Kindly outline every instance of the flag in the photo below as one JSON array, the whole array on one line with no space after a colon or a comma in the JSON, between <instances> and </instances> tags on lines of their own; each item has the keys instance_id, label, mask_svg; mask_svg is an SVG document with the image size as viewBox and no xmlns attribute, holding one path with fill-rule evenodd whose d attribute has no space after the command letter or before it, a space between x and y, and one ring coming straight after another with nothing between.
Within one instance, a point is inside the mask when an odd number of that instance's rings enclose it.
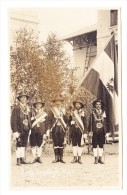
<instances>
[{"instance_id":1,"label":"flag","mask_svg":"<svg viewBox=\"0 0 127 195\"><path fill-rule=\"evenodd\" d=\"M106 46L102 51L96 58L91 67L80 83L77 89L81 88L85 88L85 90L89 92L97 99L99 99L103 101L105 106L106 115L108 127L108 131L114 133L115 129L115 125L119 122L116 119L117 112L115 111L116 105L115 101L118 97L118 80L117 61L115 44L114 35L112 35Z\"/></svg>"}]
</instances>

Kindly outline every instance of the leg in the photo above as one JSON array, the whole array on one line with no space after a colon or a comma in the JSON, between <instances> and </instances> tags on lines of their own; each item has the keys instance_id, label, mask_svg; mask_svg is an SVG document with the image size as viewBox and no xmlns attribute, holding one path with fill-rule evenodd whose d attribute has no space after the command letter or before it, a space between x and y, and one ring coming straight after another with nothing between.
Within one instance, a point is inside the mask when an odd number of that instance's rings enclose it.
<instances>
[{"instance_id":1,"label":"leg","mask_svg":"<svg viewBox=\"0 0 127 195\"><path fill-rule=\"evenodd\" d=\"M33 157L33 159L31 163L33 164L33 163L37 162L37 152L36 139L36 135L32 130L30 137L30 141L31 149Z\"/></svg>"},{"instance_id":2,"label":"leg","mask_svg":"<svg viewBox=\"0 0 127 195\"><path fill-rule=\"evenodd\" d=\"M59 162L59 150L58 152L59 144L59 139L58 135L59 137L58 133L59 129L58 130L59 126L56 125L53 129L52 132L52 136L54 147L55 160L51 162L54 163Z\"/></svg>"},{"instance_id":3,"label":"leg","mask_svg":"<svg viewBox=\"0 0 127 195\"><path fill-rule=\"evenodd\" d=\"M16 150L16 152L17 164L18 165L20 166L21 165L20 156L20 147L17 147Z\"/></svg>"},{"instance_id":4,"label":"leg","mask_svg":"<svg viewBox=\"0 0 127 195\"><path fill-rule=\"evenodd\" d=\"M98 137L99 149L99 161L97 161L101 164L104 164L103 160L102 162L103 150L104 137L104 133L103 130L101 130L98 136L99 138Z\"/></svg>"},{"instance_id":5,"label":"leg","mask_svg":"<svg viewBox=\"0 0 127 195\"><path fill-rule=\"evenodd\" d=\"M38 159L37 157L37 162L42 163L41 157L42 153L42 147L40 147L42 143L43 138L40 132L38 132L37 135L37 141L36 139L37 143L37 155Z\"/></svg>"},{"instance_id":6,"label":"leg","mask_svg":"<svg viewBox=\"0 0 127 195\"><path fill-rule=\"evenodd\" d=\"M26 159L25 151L26 145L27 147L28 136L28 132L26 131L24 131L21 137L22 146L21 149L21 162L22 164L26 164L25 157Z\"/></svg>"},{"instance_id":7,"label":"leg","mask_svg":"<svg viewBox=\"0 0 127 195\"><path fill-rule=\"evenodd\" d=\"M82 137L82 133L81 133L80 129L76 129L78 130L77 134L78 148L78 163L82 164L81 159L83 148L81 146Z\"/></svg>"},{"instance_id":8,"label":"leg","mask_svg":"<svg viewBox=\"0 0 127 195\"><path fill-rule=\"evenodd\" d=\"M72 131L71 135L72 143L73 157L74 156L72 161L70 162L72 163L76 163L77 162L78 148L77 143L78 145L77 136L77 129L73 124L71 127L71 133Z\"/></svg>"},{"instance_id":9,"label":"leg","mask_svg":"<svg viewBox=\"0 0 127 195\"><path fill-rule=\"evenodd\" d=\"M35 147L31 147L33 158L32 163L31 161L32 164L36 162L37 162L37 146L33 146Z\"/></svg>"},{"instance_id":10,"label":"leg","mask_svg":"<svg viewBox=\"0 0 127 195\"><path fill-rule=\"evenodd\" d=\"M95 159L94 164L98 164L98 156L97 143L97 134L95 133L94 132L92 140L93 148L94 157Z\"/></svg>"},{"instance_id":11,"label":"leg","mask_svg":"<svg viewBox=\"0 0 127 195\"><path fill-rule=\"evenodd\" d=\"M71 163L76 163L77 161L78 148L78 146L73 146L72 148L73 152L73 157L74 155L73 161L72 159Z\"/></svg>"},{"instance_id":12,"label":"leg","mask_svg":"<svg viewBox=\"0 0 127 195\"><path fill-rule=\"evenodd\" d=\"M58 147L53 146L55 147L54 148L55 160L51 162L54 163L59 162L59 156L58 151Z\"/></svg>"},{"instance_id":13,"label":"leg","mask_svg":"<svg viewBox=\"0 0 127 195\"><path fill-rule=\"evenodd\" d=\"M60 162L65 163L65 161L63 159L63 147L60 148L59 146L59 152L60 158Z\"/></svg>"},{"instance_id":14,"label":"leg","mask_svg":"<svg viewBox=\"0 0 127 195\"><path fill-rule=\"evenodd\" d=\"M78 163L82 164L81 160L81 156L82 154L83 148L78 146Z\"/></svg>"},{"instance_id":15,"label":"leg","mask_svg":"<svg viewBox=\"0 0 127 195\"><path fill-rule=\"evenodd\" d=\"M63 159L63 149L64 145L63 147L64 143L64 133L62 128L60 125L59 134L59 141L58 145L59 145L58 151L59 155L59 161L63 163L65 163L65 161Z\"/></svg>"}]
</instances>

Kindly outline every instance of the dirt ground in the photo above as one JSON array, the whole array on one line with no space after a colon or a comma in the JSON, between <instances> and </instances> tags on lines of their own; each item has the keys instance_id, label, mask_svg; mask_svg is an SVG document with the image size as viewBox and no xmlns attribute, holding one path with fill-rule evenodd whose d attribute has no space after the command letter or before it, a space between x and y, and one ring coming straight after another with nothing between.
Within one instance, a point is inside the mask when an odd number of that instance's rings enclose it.
<instances>
[{"instance_id":1,"label":"dirt ground","mask_svg":"<svg viewBox=\"0 0 127 195\"><path fill-rule=\"evenodd\" d=\"M94 164L94 158L92 152L89 154L87 154L87 147L85 146L83 150L82 160L83 164L76 163L72 165L71 161L73 157L71 149L71 146L67 145L67 146L64 150L64 160L67 162L64 164L59 162L57 163L51 163L54 158L53 148L51 144L45 146L45 149L42 154L42 159L43 163L28 164L19 166L16 165L16 161L15 152L12 153L12 162L10 176L10 184L13 189L19 188L23 188L27 189L31 188L40 189L55 189L61 188L64 189L73 189L77 188L90 189L121 189L121 165L119 168L119 161L118 143L111 144L105 144L105 152L103 158L105 160L105 164ZM28 162L32 160L32 155L30 149L31 148L27 148L26 155L27 153L27 160Z\"/></svg>"}]
</instances>

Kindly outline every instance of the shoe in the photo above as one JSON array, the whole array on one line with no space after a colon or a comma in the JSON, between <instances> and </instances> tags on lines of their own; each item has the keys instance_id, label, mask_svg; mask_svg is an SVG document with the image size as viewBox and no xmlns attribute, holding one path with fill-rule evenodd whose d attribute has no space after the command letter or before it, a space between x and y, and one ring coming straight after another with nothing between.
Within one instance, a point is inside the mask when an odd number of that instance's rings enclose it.
<instances>
[{"instance_id":1,"label":"shoe","mask_svg":"<svg viewBox=\"0 0 127 195\"><path fill-rule=\"evenodd\" d=\"M52 162L52 163L56 163L59 162L59 158L56 154L55 156L55 160L53 161Z\"/></svg>"},{"instance_id":2,"label":"shoe","mask_svg":"<svg viewBox=\"0 0 127 195\"><path fill-rule=\"evenodd\" d=\"M78 163L81 164L82 164L81 157L82 156L78 156Z\"/></svg>"},{"instance_id":3,"label":"shoe","mask_svg":"<svg viewBox=\"0 0 127 195\"><path fill-rule=\"evenodd\" d=\"M98 158L96 156L95 159L94 164L98 164Z\"/></svg>"},{"instance_id":4,"label":"shoe","mask_svg":"<svg viewBox=\"0 0 127 195\"><path fill-rule=\"evenodd\" d=\"M102 161L102 157L99 157L98 163L102 164L106 164Z\"/></svg>"},{"instance_id":5,"label":"shoe","mask_svg":"<svg viewBox=\"0 0 127 195\"><path fill-rule=\"evenodd\" d=\"M64 162L63 157L60 157L60 161L61 163L65 163L65 160Z\"/></svg>"},{"instance_id":6,"label":"shoe","mask_svg":"<svg viewBox=\"0 0 127 195\"><path fill-rule=\"evenodd\" d=\"M24 158L20 158L21 165L22 164L27 164Z\"/></svg>"},{"instance_id":7,"label":"shoe","mask_svg":"<svg viewBox=\"0 0 127 195\"><path fill-rule=\"evenodd\" d=\"M77 157L75 155L73 159L71 162L72 163L76 163L77 161Z\"/></svg>"},{"instance_id":8,"label":"shoe","mask_svg":"<svg viewBox=\"0 0 127 195\"><path fill-rule=\"evenodd\" d=\"M35 157L31 163L32 164L33 164L38 161L36 160L39 158Z\"/></svg>"},{"instance_id":9,"label":"shoe","mask_svg":"<svg viewBox=\"0 0 127 195\"><path fill-rule=\"evenodd\" d=\"M41 158L39 156L37 159L37 162L42 163Z\"/></svg>"},{"instance_id":10,"label":"shoe","mask_svg":"<svg viewBox=\"0 0 127 195\"><path fill-rule=\"evenodd\" d=\"M16 165L20 166L21 164L20 158L17 158L17 164Z\"/></svg>"}]
</instances>

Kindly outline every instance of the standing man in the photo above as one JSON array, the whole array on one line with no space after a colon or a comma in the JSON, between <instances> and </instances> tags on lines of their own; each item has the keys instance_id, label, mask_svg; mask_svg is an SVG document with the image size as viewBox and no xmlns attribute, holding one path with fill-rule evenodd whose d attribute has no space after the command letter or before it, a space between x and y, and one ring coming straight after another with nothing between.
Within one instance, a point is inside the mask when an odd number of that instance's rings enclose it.
<instances>
[{"instance_id":1,"label":"standing man","mask_svg":"<svg viewBox=\"0 0 127 195\"><path fill-rule=\"evenodd\" d=\"M54 163L60 162L65 163L63 159L63 154L64 142L66 130L66 126L67 118L65 114L65 108L63 106L63 99L61 97L57 97L54 101L53 99L53 106L51 108L52 113L51 117L52 131L52 136L54 149L55 159L55 160L51 162Z\"/></svg>"},{"instance_id":2,"label":"standing man","mask_svg":"<svg viewBox=\"0 0 127 195\"><path fill-rule=\"evenodd\" d=\"M31 117L32 125L30 139L31 148L32 152L34 158L32 162L33 163L37 162L42 163L41 158L43 144L44 144L46 140L45 140L48 135L48 132L50 131L47 131L48 127L48 116L46 112L44 111L44 107L45 103L42 101L41 97L37 97L34 102L33 104L34 108L32 111L32 119Z\"/></svg>"},{"instance_id":3,"label":"standing man","mask_svg":"<svg viewBox=\"0 0 127 195\"><path fill-rule=\"evenodd\" d=\"M30 110L28 106L27 107L27 102L29 98L29 96L24 93L20 93L17 97L19 104L15 106L12 112L11 119L11 126L13 133L13 139L16 140L16 149L17 165L25 164L25 148L27 145L28 138L29 134L29 131L31 127L30 114Z\"/></svg>"},{"instance_id":4,"label":"standing man","mask_svg":"<svg viewBox=\"0 0 127 195\"><path fill-rule=\"evenodd\" d=\"M93 134L92 141L94 157L95 157L95 162L93 163L97 164L99 163L104 164L104 162L102 160L103 151L103 147L105 143L105 138L106 128L107 130L106 125L106 114L104 110L104 105L101 100L97 100L93 102L93 107L94 109L91 115L90 114L89 130L90 134ZM98 160L98 156L99 154L99 158Z\"/></svg>"},{"instance_id":5,"label":"standing man","mask_svg":"<svg viewBox=\"0 0 127 195\"><path fill-rule=\"evenodd\" d=\"M73 101L74 110L73 111L71 117L71 118L70 135L72 143L72 146L74 158L72 162L70 163L75 163L77 162L81 164L82 164L81 160L82 152L83 148L82 148L84 145L84 138L85 138L88 136L86 135L87 131L87 124L85 114L83 110L82 109L84 108L84 104L79 100L75 100L77 101Z\"/></svg>"}]
</instances>

